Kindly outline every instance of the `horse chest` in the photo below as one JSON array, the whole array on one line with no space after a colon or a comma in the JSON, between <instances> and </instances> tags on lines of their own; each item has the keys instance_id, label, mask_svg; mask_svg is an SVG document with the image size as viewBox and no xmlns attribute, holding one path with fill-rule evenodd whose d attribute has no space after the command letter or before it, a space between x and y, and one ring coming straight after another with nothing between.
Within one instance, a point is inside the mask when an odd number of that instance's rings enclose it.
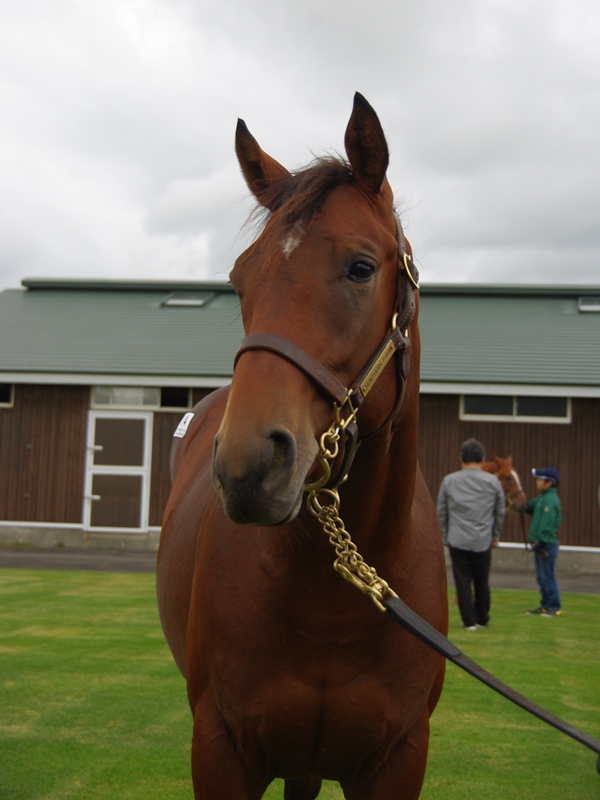
<instances>
[{"instance_id":1,"label":"horse chest","mask_svg":"<svg viewBox=\"0 0 600 800\"><path fill-rule=\"evenodd\" d=\"M402 637L359 596L361 612L353 619L348 613L344 624L323 610L322 618L311 626L307 615L288 607L284 620L279 619L281 606L249 601L229 608L225 614L207 615L201 639L206 646L199 649L189 674L205 676L200 684L191 679L191 704L201 701L214 704L237 748L257 763L266 758L283 777L313 771L334 777L343 773L368 755L386 749L392 740L398 740L410 729L422 708L431 685L422 676L429 674L418 655L407 670L399 645ZM398 643L390 646L390 629Z\"/></svg>"},{"instance_id":2,"label":"horse chest","mask_svg":"<svg viewBox=\"0 0 600 800\"><path fill-rule=\"evenodd\" d=\"M268 671L249 687L245 681L235 687L214 687L215 700L221 709L226 727L237 747L256 763L266 760L281 777L288 777L313 772L334 779L347 772L375 753L385 751L393 741L400 740L413 724L422 706L424 690L410 697L401 689L383 685L377 675L357 676L355 680L344 685L317 686L308 675L303 677L294 669L275 675Z\"/></svg>"}]
</instances>

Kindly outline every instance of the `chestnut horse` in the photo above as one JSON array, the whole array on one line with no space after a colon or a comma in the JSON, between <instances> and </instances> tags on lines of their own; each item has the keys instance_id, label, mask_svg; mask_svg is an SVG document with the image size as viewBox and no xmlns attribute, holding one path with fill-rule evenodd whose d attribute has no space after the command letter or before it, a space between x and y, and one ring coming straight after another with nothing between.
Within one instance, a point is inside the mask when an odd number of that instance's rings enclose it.
<instances>
[{"instance_id":1,"label":"chestnut horse","mask_svg":"<svg viewBox=\"0 0 600 800\"><path fill-rule=\"evenodd\" d=\"M359 444L346 482L339 488L340 515L360 554L414 610L444 634L447 630L446 568L435 509L417 462L419 379L418 287L409 244L398 222L387 177L388 149L377 114L358 93L344 138L348 161L327 156L293 175L263 151L240 119L236 135L236 152L246 183L265 212L267 222L255 242L238 258L230 277L239 298L246 338L239 350L232 383L203 400L177 433L172 458L173 486L164 519L157 565L158 602L164 632L178 666L185 677L193 716L192 773L196 800L251 800L261 798L274 777L284 778L286 799L309 800L318 796L322 778L339 781L347 800L412 800L420 795L428 755L429 719L443 687L444 659L406 631L395 627L359 592L332 571L334 552L320 522L302 502L306 484L321 477L323 433L340 429L344 431L333 473L352 447L347 428L356 417ZM325 484L316 506L333 496L348 467Z\"/></svg>"},{"instance_id":2,"label":"chestnut horse","mask_svg":"<svg viewBox=\"0 0 600 800\"><path fill-rule=\"evenodd\" d=\"M496 475L500 481L506 497L508 510L513 510L516 497L520 496L519 503L523 505L526 501L526 496L522 486L520 478L513 466L513 458L510 454L504 459L495 455L493 455L493 461L483 463L482 467L485 471Z\"/></svg>"}]
</instances>

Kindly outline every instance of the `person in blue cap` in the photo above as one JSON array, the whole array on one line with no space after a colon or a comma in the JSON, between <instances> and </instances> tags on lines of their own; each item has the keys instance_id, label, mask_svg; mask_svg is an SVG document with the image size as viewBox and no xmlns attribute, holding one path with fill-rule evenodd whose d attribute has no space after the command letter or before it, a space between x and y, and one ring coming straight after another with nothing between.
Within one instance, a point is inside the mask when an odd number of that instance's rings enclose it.
<instances>
[{"instance_id":1,"label":"person in blue cap","mask_svg":"<svg viewBox=\"0 0 600 800\"><path fill-rule=\"evenodd\" d=\"M538 614L548 617L556 617L562 615L560 594L555 575L555 565L559 550L558 529L562 520L561 503L557 491L560 480L560 472L554 467L547 467L540 469L533 469L532 473L535 478L538 495L522 509L532 516L528 537L534 551L536 574L536 578L541 594L540 607L526 612L530 614Z\"/></svg>"}]
</instances>

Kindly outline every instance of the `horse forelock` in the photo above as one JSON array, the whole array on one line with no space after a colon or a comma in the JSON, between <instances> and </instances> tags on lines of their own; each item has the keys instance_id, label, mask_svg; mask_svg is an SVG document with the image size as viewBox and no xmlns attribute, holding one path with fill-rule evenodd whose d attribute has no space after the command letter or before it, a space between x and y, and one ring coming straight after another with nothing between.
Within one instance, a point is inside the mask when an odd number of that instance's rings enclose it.
<instances>
[{"instance_id":1,"label":"horse forelock","mask_svg":"<svg viewBox=\"0 0 600 800\"><path fill-rule=\"evenodd\" d=\"M305 228L319 211L328 197L337 187L351 184L353 180L352 172L349 164L341 158L329 156L316 159L309 165L276 182L267 189L245 224L255 226L255 235L262 240L262 266L267 267L276 265L282 252L286 261L301 243Z\"/></svg>"},{"instance_id":2,"label":"horse forelock","mask_svg":"<svg viewBox=\"0 0 600 800\"><path fill-rule=\"evenodd\" d=\"M264 229L268 225L282 229L295 229L307 223L316 215L331 192L341 185L350 185L353 181L353 175L350 166L344 159L332 156L319 158L304 168L277 182L270 187L261 199L261 203L254 211L251 218L260 223Z\"/></svg>"},{"instance_id":3,"label":"horse forelock","mask_svg":"<svg viewBox=\"0 0 600 800\"><path fill-rule=\"evenodd\" d=\"M271 247L274 251L283 251L286 260L301 242L305 226L314 218L332 192L340 186L350 186L356 183L350 164L343 157L330 155L317 158L311 163L272 185L261 199L261 203L254 209L247 223L257 224L257 236L266 233L268 228L272 234ZM396 233L399 241L405 240L398 210L393 204L393 197L390 190L392 201L392 209L396 223Z\"/></svg>"}]
</instances>

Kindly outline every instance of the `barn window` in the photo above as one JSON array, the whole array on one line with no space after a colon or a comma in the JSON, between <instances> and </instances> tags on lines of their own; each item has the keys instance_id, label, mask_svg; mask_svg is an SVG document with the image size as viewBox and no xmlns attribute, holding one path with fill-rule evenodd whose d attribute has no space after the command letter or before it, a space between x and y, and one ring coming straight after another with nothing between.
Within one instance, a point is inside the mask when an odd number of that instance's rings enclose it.
<instances>
[{"instance_id":1,"label":"barn window","mask_svg":"<svg viewBox=\"0 0 600 800\"><path fill-rule=\"evenodd\" d=\"M186 409L191 407L191 389L184 387L163 387L161 390L161 408L176 409Z\"/></svg>"},{"instance_id":2,"label":"barn window","mask_svg":"<svg viewBox=\"0 0 600 800\"><path fill-rule=\"evenodd\" d=\"M14 394L13 390L14 388L12 384L4 384L0 383L0 407L12 407Z\"/></svg>"},{"instance_id":3,"label":"barn window","mask_svg":"<svg viewBox=\"0 0 600 800\"><path fill-rule=\"evenodd\" d=\"M167 307L202 307L208 304L215 296L216 292L204 291L176 291L164 298L161 305Z\"/></svg>"},{"instance_id":4,"label":"barn window","mask_svg":"<svg viewBox=\"0 0 600 800\"><path fill-rule=\"evenodd\" d=\"M191 407L191 390L187 387L136 387L114 386L94 386L92 394L92 404L93 408L109 409L164 409L173 410L187 409Z\"/></svg>"},{"instance_id":5,"label":"barn window","mask_svg":"<svg viewBox=\"0 0 600 800\"><path fill-rule=\"evenodd\" d=\"M522 422L571 423L571 402L569 398L559 397L533 396L485 395L465 395L461 396L459 419L468 420Z\"/></svg>"},{"instance_id":6,"label":"barn window","mask_svg":"<svg viewBox=\"0 0 600 800\"><path fill-rule=\"evenodd\" d=\"M581 312L600 312L600 296L588 296L584 297L578 297L578 310Z\"/></svg>"},{"instance_id":7,"label":"barn window","mask_svg":"<svg viewBox=\"0 0 600 800\"><path fill-rule=\"evenodd\" d=\"M160 399L160 389L155 387L98 386L93 387L92 403L93 407L104 408L146 408L159 407Z\"/></svg>"}]
</instances>

